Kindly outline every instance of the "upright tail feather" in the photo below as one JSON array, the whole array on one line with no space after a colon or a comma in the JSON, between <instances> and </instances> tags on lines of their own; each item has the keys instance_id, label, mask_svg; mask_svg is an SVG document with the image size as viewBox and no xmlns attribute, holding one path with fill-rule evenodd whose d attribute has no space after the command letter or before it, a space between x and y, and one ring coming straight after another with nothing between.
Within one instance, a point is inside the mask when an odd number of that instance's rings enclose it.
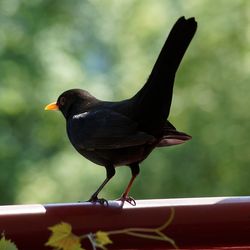
<instances>
[{"instance_id":1,"label":"upright tail feather","mask_svg":"<svg viewBox=\"0 0 250 250\"><path fill-rule=\"evenodd\" d=\"M132 98L134 101L134 111L135 115L134 119L139 122L140 126L143 130L156 135L163 127L169 114L171 104L175 74L186 51L197 29L197 24L194 18L185 19L184 17L180 17L173 27L161 51L150 75L146 83L140 91Z\"/></svg>"}]
</instances>

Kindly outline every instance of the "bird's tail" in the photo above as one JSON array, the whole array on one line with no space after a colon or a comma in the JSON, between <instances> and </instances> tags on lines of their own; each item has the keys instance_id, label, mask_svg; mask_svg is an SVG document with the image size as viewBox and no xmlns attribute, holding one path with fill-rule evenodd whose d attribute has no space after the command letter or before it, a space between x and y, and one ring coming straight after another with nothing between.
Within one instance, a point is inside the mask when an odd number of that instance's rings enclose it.
<instances>
[{"instance_id":1,"label":"bird's tail","mask_svg":"<svg viewBox=\"0 0 250 250\"><path fill-rule=\"evenodd\" d=\"M171 105L173 88L175 74L184 55L195 33L197 26L197 24L194 18L185 19L184 17L180 17L173 27L161 51L150 75L146 83L143 87L132 99L134 104L133 107L135 116L133 117L140 125L143 130L153 134L158 133L163 127L168 117Z\"/></svg>"}]
</instances>

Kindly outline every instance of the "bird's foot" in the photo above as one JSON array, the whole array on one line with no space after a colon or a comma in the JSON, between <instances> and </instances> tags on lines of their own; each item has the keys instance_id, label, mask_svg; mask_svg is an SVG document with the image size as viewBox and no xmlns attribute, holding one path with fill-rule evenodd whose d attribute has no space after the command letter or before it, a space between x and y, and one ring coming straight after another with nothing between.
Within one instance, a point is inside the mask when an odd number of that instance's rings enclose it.
<instances>
[{"instance_id":1,"label":"bird's foot","mask_svg":"<svg viewBox=\"0 0 250 250\"><path fill-rule=\"evenodd\" d=\"M126 202L127 202L133 206L136 206L136 202L132 197L128 196L122 196L117 200L120 201L124 204Z\"/></svg>"},{"instance_id":2,"label":"bird's foot","mask_svg":"<svg viewBox=\"0 0 250 250\"><path fill-rule=\"evenodd\" d=\"M94 197L93 196L87 201L89 202L102 204L100 205L108 205L108 201L106 199L102 198Z\"/></svg>"}]
</instances>

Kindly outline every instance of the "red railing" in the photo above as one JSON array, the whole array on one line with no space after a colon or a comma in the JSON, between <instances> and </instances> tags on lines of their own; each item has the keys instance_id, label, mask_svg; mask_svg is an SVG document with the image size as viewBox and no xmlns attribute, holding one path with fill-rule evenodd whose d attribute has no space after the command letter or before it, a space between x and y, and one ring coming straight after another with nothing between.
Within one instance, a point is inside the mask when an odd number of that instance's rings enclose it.
<instances>
[{"instance_id":1,"label":"red railing","mask_svg":"<svg viewBox=\"0 0 250 250\"><path fill-rule=\"evenodd\" d=\"M96 232L100 230L106 233L113 243L104 246L108 249L172 249L176 248L183 249L250 249L250 197L220 197L218 198L200 198L178 199L152 200L140 200L136 201L137 205L133 206L126 204L122 207L120 202L110 201L108 205L104 205L88 203L33 205L0 206L0 233L4 233L6 239L9 239L14 242L19 250L30 250L53 249L45 245L51 235L51 231L48 228L58 223L65 222L71 225L73 234L81 237L81 244L84 249L94 249L90 239Z\"/></svg>"}]
</instances>

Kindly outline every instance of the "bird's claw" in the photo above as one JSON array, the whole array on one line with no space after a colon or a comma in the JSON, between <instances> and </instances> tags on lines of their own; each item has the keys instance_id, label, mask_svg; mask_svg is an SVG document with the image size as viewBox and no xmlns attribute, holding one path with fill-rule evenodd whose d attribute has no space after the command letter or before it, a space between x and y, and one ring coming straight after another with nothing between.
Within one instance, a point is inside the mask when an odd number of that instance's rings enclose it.
<instances>
[{"instance_id":1,"label":"bird's claw","mask_svg":"<svg viewBox=\"0 0 250 250\"><path fill-rule=\"evenodd\" d=\"M121 203L127 202L133 206L136 206L136 202L132 197L128 196L123 196L117 200L123 202Z\"/></svg>"},{"instance_id":2,"label":"bird's claw","mask_svg":"<svg viewBox=\"0 0 250 250\"><path fill-rule=\"evenodd\" d=\"M89 202L102 204L100 205L108 205L108 201L106 199L102 198L95 197L91 197L88 201Z\"/></svg>"}]
</instances>

